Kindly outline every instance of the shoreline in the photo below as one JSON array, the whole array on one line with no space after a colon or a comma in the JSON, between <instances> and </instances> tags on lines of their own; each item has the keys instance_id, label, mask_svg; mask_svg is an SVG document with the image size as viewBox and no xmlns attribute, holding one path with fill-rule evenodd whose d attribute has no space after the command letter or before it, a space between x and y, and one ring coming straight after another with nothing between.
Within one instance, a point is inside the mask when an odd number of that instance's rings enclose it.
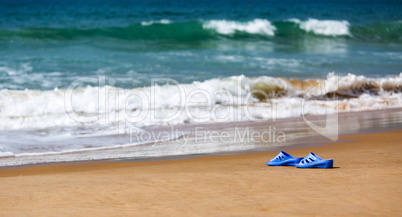
<instances>
[{"instance_id":1,"label":"shoreline","mask_svg":"<svg viewBox=\"0 0 402 217\"><path fill-rule=\"evenodd\" d=\"M324 140L323 143L330 141L313 130L304 122L302 117L287 118L279 119L273 121L251 122L220 123L202 124L193 124L173 126L176 129L183 131L187 130L191 132L192 128L200 127L207 131L216 131L221 132L228 131L233 133L235 129L250 129L251 132L264 132L268 126L273 126L287 133L287 139L286 144L272 142L267 144L248 142L244 144L251 146L250 148L202 153L176 154L161 156L136 156L124 155L124 152L138 152L138 147L147 148L151 151L154 146L150 145L132 146L91 151L82 151L67 153L43 155L8 157L0 158L0 169L6 168L53 164L57 164L92 161L161 161L173 159L184 159L202 156L236 155L241 154L256 153L268 151L274 151L301 145L310 146L303 143L308 143L312 140ZM339 135L346 135L351 133L355 133L359 134L367 132L369 133L385 131L402 129L402 112L398 107L393 109L346 113L339 113ZM326 122L324 115L314 115L307 118L319 125ZM173 139L172 141L163 142L157 144L167 144L177 148L183 148L178 145L178 141ZM169 127L158 127L160 128L149 127L150 131L161 132ZM195 135L191 135L190 145L198 145ZM223 146L228 145L221 142L221 143L211 145L219 145ZM233 143L227 143L234 146L237 145ZM88 158L92 154L92 159Z\"/></svg>"},{"instance_id":2,"label":"shoreline","mask_svg":"<svg viewBox=\"0 0 402 217\"><path fill-rule=\"evenodd\" d=\"M57 213L63 216L86 212L89 216L124 215L172 216L227 215L243 216L251 213L255 216L278 215L298 216L303 215L342 215L346 214L362 216L371 215L381 215L394 216L400 213L402 169L398 153L402 152L402 130L374 133L342 135L340 141L322 146L293 148L284 150L296 157L305 157L311 150L321 158L334 158L334 169L299 169L291 167L268 167L264 163L276 155L277 151L239 155L207 156L176 160L141 162L118 161L116 162L96 161L0 169L0 190L4 193L0 194L0 206L4 215L24 214L47 216Z\"/></svg>"},{"instance_id":3,"label":"shoreline","mask_svg":"<svg viewBox=\"0 0 402 217\"><path fill-rule=\"evenodd\" d=\"M258 154L270 152L280 151L283 149L290 150L294 150L317 147L324 147L329 146L335 143L343 143L349 141L336 140L338 141L329 141L325 139L318 136L312 136L310 137L306 137L294 142L294 143L283 148L279 147L269 151L265 150L246 150L227 152L221 152L202 154L179 155L169 156L152 157L136 158L112 159L89 160L75 161L58 162L54 162L33 164L27 164L12 166L8 166L0 167L0 171L4 170L34 167L47 166L65 165L82 164L89 164L87 165L96 164L121 163L144 163L161 162L181 160L189 160L197 158L209 157L232 156L237 156ZM376 133L384 133L396 131L402 131L402 126L398 127L399 128L381 129L376 130L374 129L362 130L358 132L352 133L345 133L340 136L357 135L362 135Z\"/></svg>"}]
</instances>

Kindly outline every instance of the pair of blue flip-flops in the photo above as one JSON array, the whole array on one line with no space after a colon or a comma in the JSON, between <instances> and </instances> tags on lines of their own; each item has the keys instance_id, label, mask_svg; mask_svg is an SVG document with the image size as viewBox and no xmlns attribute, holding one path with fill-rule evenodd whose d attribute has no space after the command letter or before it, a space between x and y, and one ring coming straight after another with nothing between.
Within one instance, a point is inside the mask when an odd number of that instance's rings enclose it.
<instances>
[{"instance_id":1,"label":"pair of blue flip-flops","mask_svg":"<svg viewBox=\"0 0 402 217\"><path fill-rule=\"evenodd\" d=\"M295 166L298 168L332 168L333 166L333 159L331 159L325 160L319 157L312 152L311 152L304 158L296 158L287 153L283 151L281 151L277 156L266 162L267 165L272 166Z\"/></svg>"}]
</instances>

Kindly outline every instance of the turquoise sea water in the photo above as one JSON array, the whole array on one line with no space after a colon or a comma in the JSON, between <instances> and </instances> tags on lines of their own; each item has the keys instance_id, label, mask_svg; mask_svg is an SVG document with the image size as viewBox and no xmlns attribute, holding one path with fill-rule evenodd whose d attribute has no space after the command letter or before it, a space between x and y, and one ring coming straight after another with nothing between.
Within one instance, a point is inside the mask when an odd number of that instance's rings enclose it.
<instances>
[{"instance_id":1,"label":"turquoise sea water","mask_svg":"<svg viewBox=\"0 0 402 217\"><path fill-rule=\"evenodd\" d=\"M214 78L223 78L235 75L243 75L251 77L266 76L304 79L309 78L324 78L330 71L343 75L347 73L377 77L393 76L402 73L402 1L220 1L163 1L159 0L145 1L116 1L108 0L98 1L0 0L0 89L22 90L26 89L49 90L56 88L65 88L76 78L86 76L106 75L117 79L116 86L127 88L149 86L151 77L168 77L183 83L188 83Z\"/></svg>"},{"instance_id":2,"label":"turquoise sea water","mask_svg":"<svg viewBox=\"0 0 402 217\"><path fill-rule=\"evenodd\" d=\"M174 143L163 143L167 139L182 138L191 134L190 124L271 120L295 117L392 108L401 109L402 102L402 1L310 1L297 1L293 0L273 1L214 0L198 1L189 0L173 1L152 0L148 1L106 0L69 1L55 0L0 0L0 157L34 156L27 163L46 162L36 156L85 151L112 149L119 155L103 154L97 157L84 153L80 160L110 158L114 156L135 157L176 155L252 149L254 144L204 142L185 147ZM146 135L168 126L181 126L182 132L167 132L167 137L130 140L131 130ZM150 87L152 78L175 80L184 85L179 88L165 83ZM72 82L84 78L96 79L96 82L84 82L72 91L67 88ZM294 129L285 128L290 135L308 136ZM126 153L126 149L113 149L130 146L133 151ZM160 146L146 146L156 142L162 142ZM349 129L360 129L357 122ZM400 118L396 116L395 123L400 124ZM16 161L2 165L20 164ZM393 121L384 120L384 126Z\"/></svg>"}]
</instances>

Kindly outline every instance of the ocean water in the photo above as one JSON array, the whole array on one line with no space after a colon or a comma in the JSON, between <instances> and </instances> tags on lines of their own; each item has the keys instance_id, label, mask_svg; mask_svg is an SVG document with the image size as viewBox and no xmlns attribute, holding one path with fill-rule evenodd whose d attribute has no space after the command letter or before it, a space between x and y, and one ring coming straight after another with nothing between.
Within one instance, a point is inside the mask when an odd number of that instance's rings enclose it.
<instances>
[{"instance_id":1,"label":"ocean water","mask_svg":"<svg viewBox=\"0 0 402 217\"><path fill-rule=\"evenodd\" d=\"M149 1L103 0L96 1L0 0L0 156L9 156L54 153L137 145L140 141L115 140L110 136L102 142L94 142L99 136L120 135L132 127L145 131L148 127L196 123L247 121L251 119L265 120L300 116L304 114L322 114L392 108L401 108L402 101L402 1L242 1L238 0L174 1L153 0ZM173 139L186 132L168 135ZM186 97L195 101L191 104Z\"/></svg>"}]
</instances>

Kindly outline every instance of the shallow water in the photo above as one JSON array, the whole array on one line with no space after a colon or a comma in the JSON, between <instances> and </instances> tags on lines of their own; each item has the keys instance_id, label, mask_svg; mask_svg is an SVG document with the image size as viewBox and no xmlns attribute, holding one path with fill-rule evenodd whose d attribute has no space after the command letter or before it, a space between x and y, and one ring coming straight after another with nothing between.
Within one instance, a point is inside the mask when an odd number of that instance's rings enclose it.
<instances>
[{"instance_id":1,"label":"shallow water","mask_svg":"<svg viewBox=\"0 0 402 217\"><path fill-rule=\"evenodd\" d=\"M171 127L154 127L146 128L145 134L112 136L90 136L79 138L66 137L57 139L51 138L44 139L39 142L35 136L29 137L33 140L28 145L34 149L38 149L42 147L60 147L73 144L84 144L91 146L92 150L81 149L62 153L24 153L2 158L0 162L0 166L10 166L65 162L96 160L134 160L139 161L173 159L178 159L201 155L212 155L233 154L280 150L303 146L319 146L333 141L316 132L301 118L289 118L274 121L229 123L192 125L178 125ZM402 109L388 109L390 110L353 113L345 113L338 116L338 126L336 131L333 127L329 127L337 136L356 133L369 133L402 129ZM310 116L306 119L319 126L324 128L328 121L327 116ZM103 143L119 145L115 147L107 148L99 148ZM158 139L146 137L151 135ZM136 145L133 141L141 142ZM331 114L328 118L335 118ZM3 138L10 136L6 134Z\"/></svg>"}]
</instances>

